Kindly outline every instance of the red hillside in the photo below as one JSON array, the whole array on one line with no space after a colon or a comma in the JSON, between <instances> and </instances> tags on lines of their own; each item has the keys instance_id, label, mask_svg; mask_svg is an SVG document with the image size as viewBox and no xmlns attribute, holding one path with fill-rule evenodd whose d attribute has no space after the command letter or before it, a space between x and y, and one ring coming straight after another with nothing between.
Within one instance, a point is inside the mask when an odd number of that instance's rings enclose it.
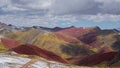
<instances>
[{"instance_id":1,"label":"red hillside","mask_svg":"<svg viewBox=\"0 0 120 68\"><path fill-rule=\"evenodd\" d=\"M28 44L23 45L19 45L17 41L9 39L2 39L2 43L9 48L17 53L22 54L32 55L36 55L44 58L48 60L55 61L63 63L68 63L68 62L59 56L55 54L52 52L48 51L44 49L39 48L39 47Z\"/></svg>"},{"instance_id":2,"label":"red hillside","mask_svg":"<svg viewBox=\"0 0 120 68\"><path fill-rule=\"evenodd\" d=\"M78 28L74 27L72 28L71 28L59 31L57 31L65 34L68 35L75 37L78 37L89 31L90 30L82 27Z\"/></svg>"},{"instance_id":3,"label":"red hillside","mask_svg":"<svg viewBox=\"0 0 120 68\"><path fill-rule=\"evenodd\" d=\"M97 54L89 56L84 58L78 62L78 65L87 66L91 66L99 64L105 61L109 61L113 59L116 54L117 56L118 52L108 52L110 53Z\"/></svg>"},{"instance_id":4,"label":"red hillside","mask_svg":"<svg viewBox=\"0 0 120 68\"><path fill-rule=\"evenodd\" d=\"M20 42L10 39L6 39L2 38L1 41L4 45L6 47L7 47L11 49L16 47L20 45Z\"/></svg>"},{"instance_id":5,"label":"red hillside","mask_svg":"<svg viewBox=\"0 0 120 68\"><path fill-rule=\"evenodd\" d=\"M87 47L89 44L90 43L95 40L95 35L96 37L95 33L95 30L94 29L79 27L81 28L72 27L74 28L72 28L61 30L57 32L55 32L55 34L58 38L63 40L67 42L74 43L80 43ZM91 39L91 40L90 41L90 39Z\"/></svg>"},{"instance_id":6,"label":"red hillside","mask_svg":"<svg viewBox=\"0 0 120 68\"><path fill-rule=\"evenodd\" d=\"M62 58L54 53L46 50L44 49L39 48L36 46L31 45L27 44L23 45L22 45L15 48L12 48L12 50L20 54L34 55L36 55L44 58L48 60L55 61L63 63L67 63L67 61Z\"/></svg>"}]
</instances>

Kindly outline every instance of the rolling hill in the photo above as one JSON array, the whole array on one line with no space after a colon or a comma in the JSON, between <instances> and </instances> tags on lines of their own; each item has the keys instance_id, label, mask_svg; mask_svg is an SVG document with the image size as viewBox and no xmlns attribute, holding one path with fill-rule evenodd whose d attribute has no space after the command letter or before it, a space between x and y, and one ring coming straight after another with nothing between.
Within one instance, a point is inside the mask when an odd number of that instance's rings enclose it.
<instances>
[{"instance_id":1,"label":"rolling hill","mask_svg":"<svg viewBox=\"0 0 120 68\"><path fill-rule=\"evenodd\" d=\"M4 34L3 38L9 39L13 40L11 41L8 40L7 39L5 43L9 43L9 45L7 44L8 47L7 47L2 44L0 48L2 51L6 51L11 50L16 52L20 54L35 55L48 59L47 58L54 60L52 61L56 61L64 63L63 61L50 57L52 53L53 54L57 56L56 57L60 59L61 58L70 63L79 65L92 66L102 64L102 63L106 65L107 67L107 62L109 61L104 58L110 58L110 60L112 64L114 60L112 61L116 55L120 50L120 35L113 29L108 29L110 30L104 29L103 30L98 27L93 27L87 28L79 27L61 28L57 27L49 30L44 28L44 29L32 27L30 28L24 29L20 29L15 31L11 31L7 33ZM12 41L18 41L16 42L12 42ZM88 59L90 61L87 63ZM41 50L39 49L43 49L43 51ZM38 54L41 53L42 55ZM103 58L100 57L104 56L103 57ZM99 60L100 58L101 60L101 61ZM118 55L117 57L119 57ZM109 65L111 65L110 63ZM13 46L14 45L16 46ZM32 53L29 53L30 52Z\"/></svg>"}]
</instances>

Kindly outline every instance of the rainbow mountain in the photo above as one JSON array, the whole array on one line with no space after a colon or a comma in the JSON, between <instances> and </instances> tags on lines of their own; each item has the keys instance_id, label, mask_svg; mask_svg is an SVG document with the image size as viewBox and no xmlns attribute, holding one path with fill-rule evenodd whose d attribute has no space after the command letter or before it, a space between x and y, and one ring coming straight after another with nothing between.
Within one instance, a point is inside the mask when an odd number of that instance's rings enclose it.
<instances>
[{"instance_id":1,"label":"rainbow mountain","mask_svg":"<svg viewBox=\"0 0 120 68\"><path fill-rule=\"evenodd\" d=\"M119 31L115 29L101 29L98 27L91 27L87 28L79 27L70 26L72 27L63 28L57 27L53 28L49 28L37 26L29 27L24 27L18 28L12 25L9 25L3 24L1 28L0 29L1 29L0 36L1 34L0 52L13 51L19 54L31 55L35 55L46 59L52 61L54 61L67 64L72 64L80 66L102 66L100 65L109 66L117 66L119 65L120 55L120 38ZM57 60L56 57L59 57ZM106 58L108 59L105 59Z\"/></svg>"}]
</instances>

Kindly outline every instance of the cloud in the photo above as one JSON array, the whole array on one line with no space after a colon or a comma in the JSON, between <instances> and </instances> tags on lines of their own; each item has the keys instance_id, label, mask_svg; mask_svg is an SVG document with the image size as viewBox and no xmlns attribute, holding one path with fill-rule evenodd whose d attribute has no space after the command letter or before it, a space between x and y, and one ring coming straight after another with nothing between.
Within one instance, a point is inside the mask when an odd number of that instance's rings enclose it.
<instances>
[{"instance_id":1,"label":"cloud","mask_svg":"<svg viewBox=\"0 0 120 68\"><path fill-rule=\"evenodd\" d=\"M50 7L51 13L56 14L95 14L99 11L98 8L99 3L97 3L93 0L77 0L71 1L73 0L69 1L71 0L54 0L54 2L52 2L51 9Z\"/></svg>"},{"instance_id":2,"label":"cloud","mask_svg":"<svg viewBox=\"0 0 120 68\"><path fill-rule=\"evenodd\" d=\"M47 14L48 8L48 7L50 4L50 0L45 0L47 1L41 0L0 0L0 5L1 3L0 8L0 12L9 13L9 14L13 14L18 15L16 14L20 15L18 14L27 15L35 14L38 15L42 15Z\"/></svg>"},{"instance_id":3,"label":"cloud","mask_svg":"<svg viewBox=\"0 0 120 68\"><path fill-rule=\"evenodd\" d=\"M108 21L111 22L116 22L120 21L120 15L116 15L106 14L102 15L104 14L99 14L95 15L88 15L82 16L82 19L85 20L90 20L96 22Z\"/></svg>"},{"instance_id":4,"label":"cloud","mask_svg":"<svg viewBox=\"0 0 120 68\"><path fill-rule=\"evenodd\" d=\"M42 12L46 11L46 15L47 13L59 15L73 14L88 15L88 14L90 15L94 15L99 13L104 14L120 14L120 7L117 6L120 6L120 0L77 0L71 1L73 0L69 1L71 0L0 0L0 7L1 11L15 12L16 11L20 12L24 11L28 12L27 11L35 12L36 11L42 11Z\"/></svg>"},{"instance_id":5,"label":"cloud","mask_svg":"<svg viewBox=\"0 0 120 68\"><path fill-rule=\"evenodd\" d=\"M120 0L76 0L72 1L68 0L54 0L54 2L53 2L51 7L50 10L51 8L51 13L56 14L76 14L89 15L87 14L91 15L100 14L98 13L105 14L120 14L120 7L117 6L120 6Z\"/></svg>"},{"instance_id":6,"label":"cloud","mask_svg":"<svg viewBox=\"0 0 120 68\"><path fill-rule=\"evenodd\" d=\"M33 9L37 10L42 9L47 9L48 7L49 5L50 7L51 1L52 0L11 0L12 2L12 4L13 2L15 6L29 9Z\"/></svg>"},{"instance_id":7,"label":"cloud","mask_svg":"<svg viewBox=\"0 0 120 68\"><path fill-rule=\"evenodd\" d=\"M96 1L101 3L102 5L98 7L101 9L101 13L108 14L117 14L115 15L120 14L120 7L117 6L120 6L120 0L97 0L99 1L96 0Z\"/></svg>"},{"instance_id":8,"label":"cloud","mask_svg":"<svg viewBox=\"0 0 120 68\"><path fill-rule=\"evenodd\" d=\"M78 22L82 20L91 20L96 22L107 21L120 21L120 0L73 0L75 1L71 0L0 0L0 21L6 22L10 23L9 22L16 24L16 22L21 24L28 24L26 25L32 24L36 24L35 22L39 23L40 22L40 25L45 25L54 26L58 25L55 23L51 24L53 25L48 24L50 22L69 21L65 24L71 24L69 22ZM43 24L41 24L42 21ZM26 23L27 22L29 23ZM47 24L46 23L47 21Z\"/></svg>"},{"instance_id":9,"label":"cloud","mask_svg":"<svg viewBox=\"0 0 120 68\"><path fill-rule=\"evenodd\" d=\"M13 24L17 26L28 26L39 25L49 27L55 26L54 23L51 24L45 21L43 20L45 19L43 19L38 16L30 16L26 18L26 17L19 16L13 15L0 15L0 21L2 21L4 23L9 24Z\"/></svg>"}]
</instances>

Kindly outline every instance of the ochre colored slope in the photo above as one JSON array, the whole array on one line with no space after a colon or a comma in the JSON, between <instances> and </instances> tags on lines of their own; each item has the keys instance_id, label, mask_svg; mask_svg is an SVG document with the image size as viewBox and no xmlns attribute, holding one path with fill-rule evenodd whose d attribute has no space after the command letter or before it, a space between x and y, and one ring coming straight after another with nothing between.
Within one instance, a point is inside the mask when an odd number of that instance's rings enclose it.
<instances>
[{"instance_id":1,"label":"ochre colored slope","mask_svg":"<svg viewBox=\"0 0 120 68\"><path fill-rule=\"evenodd\" d=\"M90 45L98 50L98 52L107 53L108 52L119 51L120 49L119 50L120 46L119 48L120 40L119 39L120 37L120 36L119 36L115 34L110 34L106 35L100 35L96 36L96 41L93 42L88 45ZM115 46L115 50L114 48Z\"/></svg>"},{"instance_id":2,"label":"ochre colored slope","mask_svg":"<svg viewBox=\"0 0 120 68\"><path fill-rule=\"evenodd\" d=\"M56 37L56 35L54 33L42 30L40 30L32 28L33 29L30 29L24 32L25 31L18 31L17 33L17 31L13 33L6 35L7 38L9 38L20 41L26 43L35 45L41 48L44 48L45 49L53 52L60 55L61 56L65 58L68 58L69 56L69 55L62 53L61 45L63 45L68 46L66 45L70 43L68 42L67 42ZM14 37L14 38L11 37L15 36Z\"/></svg>"},{"instance_id":3,"label":"ochre colored slope","mask_svg":"<svg viewBox=\"0 0 120 68\"><path fill-rule=\"evenodd\" d=\"M0 52L5 52L9 50L7 47L5 47L0 41Z\"/></svg>"},{"instance_id":4,"label":"ochre colored slope","mask_svg":"<svg viewBox=\"0 0 120 68\"><path fill-rule=\"evenodd\" d=\"M57 38L54 34L54 33L42 30L39 30L37 29L32 28L28 30L24 32L25 31L19 31L12 33L8 35L5 35L5 37L13 39L18 40L25 43L37 45L42 45L40 47L46 48L50 48L54 46L58 46L62 44L66 43L66 42ZM11 38L11 36L17 36L15 38Z\"/></svg>"},{"instance_id":5,"label":"ochre colored slope","mask_svg":"<svg viewBox=\"0 0 120 68\"><path fill-rule=\"evenodd\" d=\"M76 38L65 34L61 32L55 32L55 35L60 39L70 43L81 43L81 41Z\"/></svg>"}]
</instances>

